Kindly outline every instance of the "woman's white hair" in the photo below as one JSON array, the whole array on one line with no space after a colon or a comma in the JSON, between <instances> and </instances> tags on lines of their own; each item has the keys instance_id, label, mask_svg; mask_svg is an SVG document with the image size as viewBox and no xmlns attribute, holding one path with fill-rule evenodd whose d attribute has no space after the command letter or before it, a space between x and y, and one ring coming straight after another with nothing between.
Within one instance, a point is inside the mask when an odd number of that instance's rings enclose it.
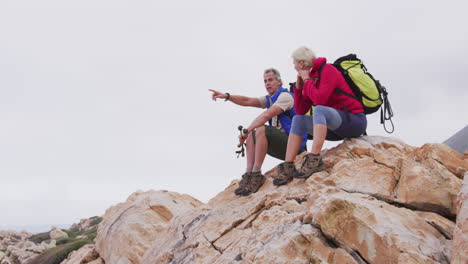
<instances>
[{"instance_id":1,"label":"woman's white hair","mask_svg":"<svg viewBox=\"0 0 468 264\"><path fill-rule=\"evenodd\" d=\"M293 59L297 61L304 61L304 63L306 66L310 66L312 65L312 61L315 60L316 56L314 52L310 49L304 46L303 46L293 51L292 56Z\"/></svg>"}]
</instances>

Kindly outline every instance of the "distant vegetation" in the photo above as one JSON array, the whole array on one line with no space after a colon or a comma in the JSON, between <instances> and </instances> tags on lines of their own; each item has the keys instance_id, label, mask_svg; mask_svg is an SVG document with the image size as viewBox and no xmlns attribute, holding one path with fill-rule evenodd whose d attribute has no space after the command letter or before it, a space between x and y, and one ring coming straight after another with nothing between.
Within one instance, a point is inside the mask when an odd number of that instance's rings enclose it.
<instances>
[{"instance_id":1,"label":"distant vegetation","mask_svg":"<svg viewBox=\"0 0 468 264\"><path fill-rule=\"evenodd\" d=\"M44 241L50 241L50 239L49 232L45 232L43 233L39 233L32 236L27 240L29 240L37 244L39 244Z\"/></svg>"},{"instance_id":2,"label":"distant vegetation","mask_svg":"<svg viewBox=\"0 0 468 264\"><path fill-rule=\"evenodd\" d=\"M97 234L97 225L102 221L102 217L90 217L91 222L90 229L80 232L77 228L73 229L61 229L68 234L69 238L61 238L56 241L57 246L42 253L27 263L28 264L57 264L61 263L65 259L66 259L70 252L78 249L87 244L94 244L94 240ZM30 237L29 240L35 243L40 243L44 241L48 243L51 241L49 234L49 232L43 233L36 234ZM87 237L81 239L77 239L78 236L83 236L83 235Z\"/></svg>"},{"instance_id":3,"label":"distant vegetation","mask_svg":"<svg viewBox=\"0 0 468 264\"><path fill-rule=\"evenodd\" d=\"M79 241L70 242L63 245L60 245L54 248L48 250L39 255L32 260L27 263L29 264L59 264L66 259L70 252L78 249L87 244L94 244L93 240L77 240Z\"/></svg>"}]
</instances>

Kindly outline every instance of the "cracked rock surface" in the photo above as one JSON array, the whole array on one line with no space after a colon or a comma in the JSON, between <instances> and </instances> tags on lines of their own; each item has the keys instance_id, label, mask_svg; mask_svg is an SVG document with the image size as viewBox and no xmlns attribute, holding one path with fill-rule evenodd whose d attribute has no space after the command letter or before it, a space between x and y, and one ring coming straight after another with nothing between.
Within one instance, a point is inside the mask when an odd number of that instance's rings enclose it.
<instances>
[{"instance_id":1,"label":"cracked rock surface","mask_svg":"<svg viewBox=\"0 0 468 264\"><path fill-rule=\"evenodd\" d=\"M346 141L336 147L322 153L328 170L314 174L306 180L295 179L285 186L277 187L271 184L277 173L275 168L265 174L267 180L257 193L244 197L235 195L234 191L238 185L238 179L233 182L205 205L189 196L166 192L137 193L131 196L127 202L107 210L98 232L97 250L106 263L286 263L450 263L452 256L457 256L451 263L467 263L466 233L467 197L463 181L468 164L459 153L442 144L427 144L418 148L410 146L397 139L381 137L363 137ZM301 155L296 160L296 166L300 167Z\"/></svg>"},{"instance_id":2,"label":"cracked rock surface","mask_svg":"<svg viewBox=\"0 0 468 264\"><path fill-rule=\"evenodd\" d=\"M147 250L158 237L161 232L166 231L173 216L182 214L204 204L190 196L166 191L149 191L147 192L137 192L133 194L124 202L109 208L106 212L98 228L98 234L96 238L96 250L101 258L107 263L141 263L141 258Z\"/></svg>"}]
</instances>

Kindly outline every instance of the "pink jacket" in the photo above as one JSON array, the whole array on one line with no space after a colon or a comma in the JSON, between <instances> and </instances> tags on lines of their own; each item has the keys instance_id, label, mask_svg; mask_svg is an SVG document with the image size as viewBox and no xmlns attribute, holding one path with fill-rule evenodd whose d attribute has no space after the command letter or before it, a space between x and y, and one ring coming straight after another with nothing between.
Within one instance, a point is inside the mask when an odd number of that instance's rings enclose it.
<instances>
[{"instance_id":1,"label":"pink jacket","mask_svg":"<svg viewBox=\"0 0 468 264\"><path fill-rule=\"evenodd\" d=\"M345 95L333 91L337 87L346 92L354 95L354 94L342 75L334 66L328 64L323 67L317 87L318 71L321 65L326 64L326 58L319 57L315 59L313 67L308 75L312 78L306 81L302 87L302 91L297 89L294 90L295 108L297 114L302 115L308 112L313 105L319 105L331 107L338 110L347 111L353 113L363 113L364 111L363 106L357 100Z\"/></svg>"}]
</instances>

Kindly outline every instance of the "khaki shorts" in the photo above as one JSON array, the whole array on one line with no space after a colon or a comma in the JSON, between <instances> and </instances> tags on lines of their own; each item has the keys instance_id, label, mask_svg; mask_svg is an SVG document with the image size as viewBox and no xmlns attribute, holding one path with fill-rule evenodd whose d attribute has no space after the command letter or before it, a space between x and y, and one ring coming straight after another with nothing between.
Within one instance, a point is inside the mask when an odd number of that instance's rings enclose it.
<instances>
[{"instance_id":1,"label":"khaki shorts","mask_svg":"<svg viewBox=\"0 0 468 264\"><path fill-rule=\"evenodd\" d=\"M274 127L265 125L265 133L268 143L268 147L267 154L271 156L281 160L285 160L286 150L287 150L288 134ZM254 143L256 142L255 133L255 129L252 134L253 136ZM305 150L303 149L298 152L301 153Z\"/></svg>"}]
</instances>

